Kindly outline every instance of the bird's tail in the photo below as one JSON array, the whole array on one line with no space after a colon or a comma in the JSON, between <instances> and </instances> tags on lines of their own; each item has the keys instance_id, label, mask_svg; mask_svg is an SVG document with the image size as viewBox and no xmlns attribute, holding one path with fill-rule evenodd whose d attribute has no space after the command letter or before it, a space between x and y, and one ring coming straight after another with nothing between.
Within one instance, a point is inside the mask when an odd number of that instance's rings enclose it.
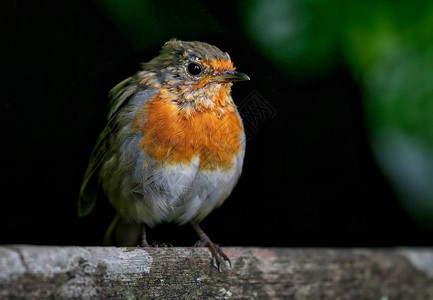
<instances>
[{"instance_id":1,"label":"bird's tail","mask_svg":"<svg viewBox=\"0 0 433 300\"><path fill-rule=\"evenodd\" d=\"M140 243L142 227L141 224L133 223L128 223L117 213L113 220L107 229L104 238L104 246L113 246L130 247L139 245Z\"/></svg>"}]
</instances>

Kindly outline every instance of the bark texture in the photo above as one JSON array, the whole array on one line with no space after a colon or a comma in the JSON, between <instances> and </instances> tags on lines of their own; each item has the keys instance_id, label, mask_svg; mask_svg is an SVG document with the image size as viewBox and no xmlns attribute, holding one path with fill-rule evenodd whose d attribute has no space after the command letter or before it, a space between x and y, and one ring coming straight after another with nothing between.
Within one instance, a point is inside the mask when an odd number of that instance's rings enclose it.
<instances>
[{"instance_id":1,"label":"bark texture","mask_svg":"<svg viewBox=\"0 0 433 300\"><path fill-rule=\"evenodd\" d=\"M372 299L379 300L412 299L433 299L433 249L422 248L414 249L332 249L244 248L223 248L231 259L233 268L224 267L222 274L212 267L210 254L207 249L197 248L125 248L103 247L71 247L7 245L0 247L0 299L43 299L47 298L58 299L333 299Z\"/></svg>"}]
</instances>

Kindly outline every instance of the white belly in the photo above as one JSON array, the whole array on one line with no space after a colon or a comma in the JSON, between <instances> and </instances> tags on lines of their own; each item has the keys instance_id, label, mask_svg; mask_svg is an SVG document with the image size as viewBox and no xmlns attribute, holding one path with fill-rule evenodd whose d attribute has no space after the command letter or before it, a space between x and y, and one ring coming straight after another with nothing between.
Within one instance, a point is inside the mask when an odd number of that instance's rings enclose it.
<instances>
[{"instance_id":1,"label":"white belly","mask_svg":"<svg viewBox=\"0 0 433 300\"><path fill-rule=\"evenodd\" d=\"M222 204L229 195L236 184L241 172L244 152L239 154L231 170L199 171L200 160L197 156L189 165L180 164L158 168L153 160L139 151L132 151L130 156L112 154L103 167L101 171L104 189L111 202L119 213L127 220L139 223L144 223L151 227L162 222L175 222L179 224L190 222L199 222L204 218L215 208ZM130 166L128 168L118 166ZM135 144L132 140L130 145Z\"/></svg>"}]
</instances>

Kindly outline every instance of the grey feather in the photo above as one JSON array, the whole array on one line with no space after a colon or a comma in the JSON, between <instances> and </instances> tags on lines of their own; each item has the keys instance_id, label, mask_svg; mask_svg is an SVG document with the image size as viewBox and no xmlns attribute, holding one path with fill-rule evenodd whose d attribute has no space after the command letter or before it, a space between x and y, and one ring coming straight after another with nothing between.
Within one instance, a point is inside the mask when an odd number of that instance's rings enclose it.
<instances>
[{"instance_id":1,"label":"grey feather","mask_svg":"<svg viewBox=\"0 0 433 300\"><path fill-rule=\"evenodd\" d=\"M133 83L136 81L135 77L130 77L117 85L110 91L109 95L111 99L109 105L108 123L98 138L91 155L89 161L80 190L78 205L78 215L81 217L88 215L92 210L95 204L100 188L98 174L101 164L104 160L108 151L111 146L113 137L117 131L118 127L118 123L116 122L117 116L120 110L137 90L137 85Z\"/></svg>"}]
</instances>

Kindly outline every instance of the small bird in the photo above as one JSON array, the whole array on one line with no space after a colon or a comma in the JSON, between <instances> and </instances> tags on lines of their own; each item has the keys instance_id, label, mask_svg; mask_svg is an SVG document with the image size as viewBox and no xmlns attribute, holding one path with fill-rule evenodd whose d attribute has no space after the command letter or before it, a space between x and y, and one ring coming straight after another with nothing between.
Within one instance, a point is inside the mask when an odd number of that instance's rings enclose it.
<instances>
[{"instance_id":1,"label":"small bird","mask_svg":"<svg viewBox=\"0 0 433 300\"><path fill-rule=\"evenodd\" d=\"M78 206L79 217L90 213L94 206L100 186L117 212L105 235L104 241L105 245L134 246L141 242L141 246L148 247L145 226L152 227L163 222L174 222L180 225L191 223L201 240L196 245L210 248L215 265L220 272L223 260L230 264L230 260L218 245L214 244L198 225L212 210L221 205L230 194L240 177L245 151L245 136L242 121L231 96L232 82L250 80L247 75L236 71L228 54L207 43L195 41L189 42L173 39L164 44L159 55L142 65L142 70L118 84L109 93L110 98L107 125L99 137L90 158L80 191Z\"/></svg>"}]
</instances>

